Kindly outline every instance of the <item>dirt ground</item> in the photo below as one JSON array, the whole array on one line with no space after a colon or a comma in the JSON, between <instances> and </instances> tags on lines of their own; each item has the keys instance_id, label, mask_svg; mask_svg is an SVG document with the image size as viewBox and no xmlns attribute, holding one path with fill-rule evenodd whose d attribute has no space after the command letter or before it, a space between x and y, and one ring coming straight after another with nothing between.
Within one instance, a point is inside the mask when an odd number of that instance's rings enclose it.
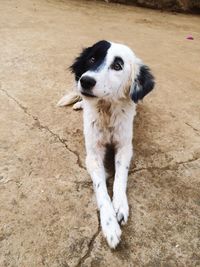
<instances>
[{"instance_id":1,"label":"dirt ground","mask_svg":"<svg viewBox=\"0 0 200 267\"><path fill-rule=\"evenodd\" d=\"M143 266L147 267L200 266L200 17L189 15L173 14L114 4L75 1L37 0L30 1L22 0L0 1L0 165L0 267L38 267L42 266L55 267L89 266L96 267L131 267ZM66 91L70 91L74 79L67 69L81 48L101 39L106 39L127 44L150 66L156 78L157 84L155 90L139 105L134 127L134 145L135 157L129 174L128 195L130 207L130 217L127 225L123 227L122 242L115 251L109 249L100 230L91 180L85 168L85 152L82 128L82 112L74 112L71 107L57 108L56 104ZM185 39L190 33L194 40Z\"/></svg>"}]
</instances>

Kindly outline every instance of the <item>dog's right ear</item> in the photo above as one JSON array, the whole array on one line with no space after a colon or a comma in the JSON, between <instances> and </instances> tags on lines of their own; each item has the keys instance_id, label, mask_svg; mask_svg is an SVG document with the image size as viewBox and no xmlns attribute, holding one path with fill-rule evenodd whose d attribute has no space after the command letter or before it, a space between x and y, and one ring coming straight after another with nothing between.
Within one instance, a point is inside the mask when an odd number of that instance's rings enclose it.
<instances>
[{"instance_id":1,"label":"dog's right ear","mask_svg":"<svg viewBox=\"0 0 200 267\"><path fill-rule=\"evenodd\" d=\"M90 54L92 47L88 47L88 48L83 49L79 56L76 58L75 59L73 63L69 68L71 71L75 76L75 80L78 81L84 72L88 71L87 70L86 62L89 54Z\"/></svg>"},{"instance_id":2,"label":"dog's right ear","mask_svg":"<svg viewBox=\"0 0 200 267\"><path fill-rule=\"evenodd\" d=\"M131 87L130 92L131 99L136 103L140 100L141 100L153 89L155 84L154 77L151 73L149 67L145 65L142 64L139 68L139 72L135 78Z\"/></svg>"},{"instance_id":3,"label":"dog's right ear","mask_svg":"<svg viewBox=\"0 0 200 267\"><path fill-rule=\"evenodd\" d=\"M73 64L70 67L71 71L75 74L75 80L78 81L82 75L84 73L90 69L91 67L96 68L101 64L105 57L107 53L107 50L110 48L111 44L111 43L105 40L101 40L94 44L93 46L83 49L80 55L75 59ZM94 59L95 62L91 61Z\"/></svg>"}]
</instances>

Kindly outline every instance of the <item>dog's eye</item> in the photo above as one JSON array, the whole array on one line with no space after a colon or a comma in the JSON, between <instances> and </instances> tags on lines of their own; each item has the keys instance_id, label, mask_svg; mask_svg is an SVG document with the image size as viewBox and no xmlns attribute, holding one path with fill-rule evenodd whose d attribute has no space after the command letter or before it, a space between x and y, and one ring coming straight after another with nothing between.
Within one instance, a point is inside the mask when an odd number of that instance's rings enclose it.
<instances>
[{"instance_id":1,"label":"dog's eye","mask_svg":"<svg viewBox=\"0 0 200 267\"><path fill-rule=\"evenodd\" d=\"M95 62L95 57L91 57L89 60L89 63L92 64Z\"/></svg>"},{"instance_id":2,"label":"dog's eye","mask_svg":"<svg viewBox=\"0 0 200 267\"><path fill-rule=\"evenodd\" d=\"M116 62L117 63L113 63L111 67L113 69L117 71L123 70L122 69L122 67L120 63Z\"/></svg>"}]
</instances>

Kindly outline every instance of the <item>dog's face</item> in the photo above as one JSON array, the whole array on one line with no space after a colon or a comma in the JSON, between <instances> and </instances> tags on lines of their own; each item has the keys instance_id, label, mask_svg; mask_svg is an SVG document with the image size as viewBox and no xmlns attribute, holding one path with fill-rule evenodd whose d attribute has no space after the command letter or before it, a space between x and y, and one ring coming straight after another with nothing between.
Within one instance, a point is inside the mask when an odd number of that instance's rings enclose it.
<instances>
[{"instance_id":1,"label":"dog's face","mask_svg":"<svg viewBox=\"0 0 200 267\"><path fill-rule=\"evenodd\" d=\"M100 41L93 45L83 50L79 57L76 58L73 64L70 68L75 75L75 79L78 85L78 89L83 96L87 98L107 98L118 99L130 97L136 103L152 90L154 86L154 79L147 66L143 65L140 59L137 58L131 49L124 45L105 41Z\"/></svg>"}]
</instances>

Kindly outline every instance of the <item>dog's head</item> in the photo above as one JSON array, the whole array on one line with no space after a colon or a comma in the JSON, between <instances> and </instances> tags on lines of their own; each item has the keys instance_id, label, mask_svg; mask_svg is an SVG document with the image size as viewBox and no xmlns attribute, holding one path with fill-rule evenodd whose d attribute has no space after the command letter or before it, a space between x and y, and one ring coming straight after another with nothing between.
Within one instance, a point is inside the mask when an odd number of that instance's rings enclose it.
<instances>
[{"instance_id":1,"label":"dog's head","mask_svg":"<svg viewBox=\"0 0 200 267\"><path fill-rule=\"evenodd\" d=\"M82 52L75 60L70 68L75 75L75 79L77 82L78 89L83 96L84 97L108 98L117 99L130 97L136 103L140 100L152 90L154 86L154 78L150 72L149 68L142 63L140 59L137 58L131 49L124 45L110 42L102 40L96 43L92 46L85 49Z\"/></svg>"}]
</instances>

